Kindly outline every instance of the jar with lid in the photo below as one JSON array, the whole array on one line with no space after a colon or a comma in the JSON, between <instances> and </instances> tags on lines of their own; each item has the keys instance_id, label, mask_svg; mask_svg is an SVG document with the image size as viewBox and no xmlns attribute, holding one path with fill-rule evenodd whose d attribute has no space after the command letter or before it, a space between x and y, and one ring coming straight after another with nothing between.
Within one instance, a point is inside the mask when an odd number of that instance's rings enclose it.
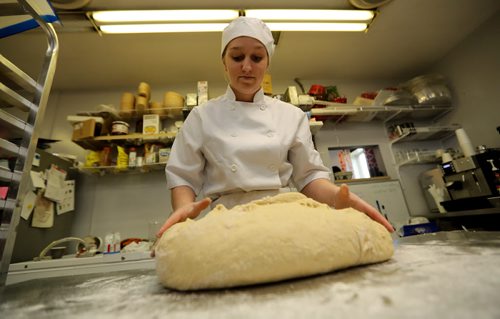
<instances>
[{"instance_id":1,"label":"jar with lid","mask_svg":"<svg viewBox=\"0 0 500 319\"><path fill-rule=\"evenodd\" d=\"M115 121L113 122L112 123L112 130L111 134L114 135L124 135L128 134L129 130L129 125L127 122L121 121Z\"/></svg>"}]
</instances>

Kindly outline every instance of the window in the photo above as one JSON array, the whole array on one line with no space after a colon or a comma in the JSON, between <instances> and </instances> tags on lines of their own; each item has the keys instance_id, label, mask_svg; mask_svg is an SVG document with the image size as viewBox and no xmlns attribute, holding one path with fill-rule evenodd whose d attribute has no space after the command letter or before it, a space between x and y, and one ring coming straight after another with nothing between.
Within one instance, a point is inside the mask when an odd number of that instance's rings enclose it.
<instances>
[{"instance_id":1,"label":"window","mask_svg":"<svg viewBox=\"0 0 500 319\"><path fill-rule=\"evenodd\" d=\"M349 146L337 148L328 148L332 166L331 168L336 180L345 180L367 178L382 176L386 176L384 163L383 162L378 145L370 145L366 146Z\"/></svg>"}]
</instances>

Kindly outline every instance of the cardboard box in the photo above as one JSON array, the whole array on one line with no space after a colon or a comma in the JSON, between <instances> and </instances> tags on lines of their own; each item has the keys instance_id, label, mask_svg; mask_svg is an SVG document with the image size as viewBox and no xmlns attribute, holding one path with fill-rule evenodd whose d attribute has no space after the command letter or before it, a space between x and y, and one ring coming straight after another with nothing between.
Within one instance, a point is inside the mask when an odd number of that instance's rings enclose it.
<instances>
[{"instance_id":1,"label":"cardboard box","mask_svg":"<svg viewBox=\"0 0 500 319\"><path fill-rule=\"evenodd\" d=\"M161 125L160 116L157 114L145 114L147 115L143 115L143 134L159 134L159 133L161 129Z\"/></svg>"},{"instance_id":2,"label":"cardboard box","mask_svg":"<svg viewBox=\"0 0 500 319\"><path fill-rule=\"evenodd\" d=\"M188 93L186 96L186 106L189 108L193 108L193 107L198 105L197 98L198 98L196 93Z\"/></svg>"},{"instance_id":3,"label":"cardboard box","mask_svg":"<svg viewBox=\"0 0 500 319\"><path fill-rule=\"evenodd\" d=\"M77 140L94 137L96 132L96 121L93 119L89 119L81 122L74 123L73 128L72 140Z\"/></svg>"},{"instance_id":4,"label":"cardboard box","mask_svg":"<svg viewBox=\"0 0 500 319\"><path fill-rule=\"evenodd\" d=\"M208 101L208 82L206 81L198 81L197 89L198 97L198 105L201 105Z\"/></svg>"},{"instance_id":5,"label":"cardboard box","mask_svg":"<svg viewBox=\"0 0 500 319\"><path fill-rule=\"evenodd\" d=\"M295 86L289 86L286 91L285 94L285 101L297 106L298 105L299 105L297 90Z\"/></svg>"}]
</instances>

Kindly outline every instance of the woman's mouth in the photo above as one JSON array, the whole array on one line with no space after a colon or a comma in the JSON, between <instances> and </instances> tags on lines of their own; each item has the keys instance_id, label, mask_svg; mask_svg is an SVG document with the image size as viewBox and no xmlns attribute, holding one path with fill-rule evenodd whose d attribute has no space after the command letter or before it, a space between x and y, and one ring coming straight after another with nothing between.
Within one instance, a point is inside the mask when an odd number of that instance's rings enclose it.
<instances>
[{"instance_id":1,"label":"woman's mouth","mask_svg":"<svg viewBox=\"0 0 500 319\"><path fill-rule=\"evenodd\" d=\"M240 80L247 81L251 81L255 79L255 77L249 76L240 76L240 78L239 76Z\"/></svg>"}]
</instances>

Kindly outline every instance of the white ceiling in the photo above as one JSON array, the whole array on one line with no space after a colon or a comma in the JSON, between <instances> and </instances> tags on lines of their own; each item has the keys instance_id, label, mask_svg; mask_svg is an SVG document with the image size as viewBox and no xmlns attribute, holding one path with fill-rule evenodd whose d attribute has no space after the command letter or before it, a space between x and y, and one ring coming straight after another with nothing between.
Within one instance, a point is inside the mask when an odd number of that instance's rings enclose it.
<instances>
[{"instance_id":1,"label":"white ceiling","mask_svg":"<svg viewBox=\"0 0 500 319\"><path fill-rule=\"evenodd\" d=\"M500 0L394 0L379 8L379 13L367 33L291 32L282 32L272 61L271 70L273 81L290 82L297 77L303 80L328 79L364 80L369 79L395 79L408 78L420 73L444 56L480 25L495 14L500 8ZM184 34L100 35L92 31L81 31L80 26L88 26L81 13L71 15L60 13L64 26L59 28L60 54L54 82L54 89L94 89L126 87L135 87L139 80L164 86L203 80L220 82L223 77L219 54L220 33ZM84 10L103 9L196 8L351 8L347 0L330 0L288 1L266 0L253 1L250 6L247 0L183 0L170 5L164 1L142 0L93 0ZM44 51L45 44L39 32L29 32L0 40L0 52L29 73L34 75L40 66L40 59L35 53Z\"/></svg>"}]
</instances>

